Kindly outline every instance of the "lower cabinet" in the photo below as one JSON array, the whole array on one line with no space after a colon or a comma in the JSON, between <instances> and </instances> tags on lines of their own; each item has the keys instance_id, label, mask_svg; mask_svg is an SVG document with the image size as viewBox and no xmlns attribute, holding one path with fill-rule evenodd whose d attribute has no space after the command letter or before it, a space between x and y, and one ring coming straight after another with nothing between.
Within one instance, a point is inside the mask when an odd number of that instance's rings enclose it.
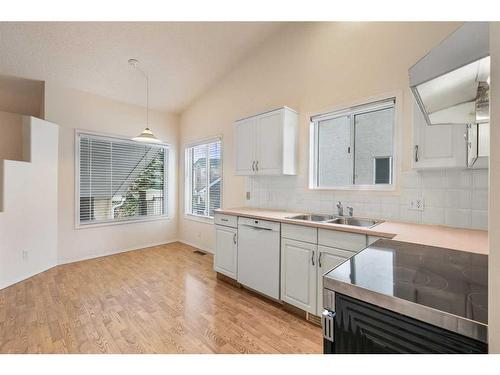
<instances>
[{"instance_id":1,"label":"lower cabinet","mask_svg":"<svg viewBox=\"0 0 500 375\"><path fill-rule=\"evenodd\" d=\"M236 280L237 278L237 228L233 228L219 225L215 225L216 243L216 248L214 260L214 270Z\"/></svg>"},{"instance_id":2,"label":"lower cabinet","mask_svg":"<svg viewBox=\"0 0 500 375\"><path fill-rule=\"evenodd\" d=\"M320 317L323 310L323 275L331 270L352 256L357 253L349 251L320 245L318 248L318 261L317 284L317 308L314 313Z\"/></svg>"},{"instance_id":3,"label":"lower cabinet","mask_svg":"<svg viewBox=\"0 0 500 375\"><path fill-rule=\"evenodd\" d=\"M281 248L281 298L283 301L310 313L316 315L320 316L323 310L323 275L331 270L355 254L355 252L324 246L283 238L282 237Z\"/></svg>"},{"instance_id":4,"label":"lower cabinet","mask_svg":"<svg viewBox=\"0 0 500 375\"><path fill-rule=\"evenodd\" d=\"M316 299L317 295L316 289L317 279L317 245L285 238L282 238L281 245L281 299L285 302L297 307L310 313L316 314L317 308L317 303Z\"/></svg>"}]
</instances>

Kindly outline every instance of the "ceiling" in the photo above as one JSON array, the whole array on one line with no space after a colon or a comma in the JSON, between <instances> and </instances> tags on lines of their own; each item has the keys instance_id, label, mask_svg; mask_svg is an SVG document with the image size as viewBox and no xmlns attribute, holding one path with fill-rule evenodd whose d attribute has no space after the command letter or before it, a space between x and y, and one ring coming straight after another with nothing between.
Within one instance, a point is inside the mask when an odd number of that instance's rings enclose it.
<instances>
[{"instance_id":1,"label":"ceiling","mask_svg":"<svg viewBox=\"0 0 500 375\"><path fill-rule=\"evenodd\" d=\"M47 81L133 104L145 105L145 81L142 75L128 65L127 60L132 57L140 60L142 68L148 72L150 79L150 106L155 109L175 113L179 113L212 84L240 61L265 39L283 25L275 22L31 22L0 22L0 74Z\"/></svg>"}]
</instances>

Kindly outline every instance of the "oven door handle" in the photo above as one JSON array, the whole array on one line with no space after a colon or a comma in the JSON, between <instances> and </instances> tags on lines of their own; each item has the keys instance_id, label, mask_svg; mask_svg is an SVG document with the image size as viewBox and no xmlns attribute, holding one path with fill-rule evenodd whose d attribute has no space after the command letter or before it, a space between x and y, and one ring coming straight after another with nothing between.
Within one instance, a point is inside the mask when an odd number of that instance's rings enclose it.
<instances>
[{"instance_id":1,"label":"oven door handle","mask_svg":"<svg viewBox=\"0 0 500 375\"><path fill-rule=\"evenodd\" d=\"M324 310L321 317L323 334L324 339L330 341L330 342L334 342L334 328L335 312Z\"/></svg>"}]
</instances>

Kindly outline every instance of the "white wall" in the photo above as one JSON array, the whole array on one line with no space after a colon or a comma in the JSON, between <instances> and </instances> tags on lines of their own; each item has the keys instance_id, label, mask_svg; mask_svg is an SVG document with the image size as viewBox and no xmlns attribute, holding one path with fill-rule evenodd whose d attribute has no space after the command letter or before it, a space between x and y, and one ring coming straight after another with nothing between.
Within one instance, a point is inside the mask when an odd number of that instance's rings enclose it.
<instances>
[{"instance_id":1,"label":"white wall","mask_svg":"<svg viewBox=\"0 0 500 375\"><path fill-rule=\"evenodd\" d=\"M145 128L145 108L127 104L52 84L46 82L45 93L45 117L60 126L59 157L59 193L58 202L59 212L58 235L58 246L59 262L63 263L105 255L169 242L177 239L177 163L178 117L163 113L150 111L150 126L155 135L171 145L169 164L169 219L79 229L75 229L75 129L80 129L129 137L138 135Z\"/></svg>"},{"instance_id":2,"label":"white wall","mask_svg":"<svg viewBox=\"0 0 500 375\"><path fill-rule=\"evenodd\" d=\"M15 113L0 111L0 159L17 160L22 160L22 151L23 141L22 132L23 116L19 114Z\"/></svg>"},{"instance_id":3,"label":"white wall","mask_svg":"<svg viewBox=\"0 0 500 375\"><path fill-rule=\"evenodd\" d=\"M15 113L44 119L44 83L45 82L9 76L0 75L0 111Z\"/></svg>"},{"instance_id":4,"label":"white wall","mask_svg":"<svg viewBox=\"0 0 500 375\"><path fill-rule=\"evenodd\" d=\"M500 22L491 22L490 27L491 78L491 116L490 139L490 177L489 224L489 311L489 348L490 352L500 354L500 230L500 181L500 78Z\"/></svg>"},{"instance_id":5,"label":"white wall","mask_svg":"<svg viewBox=\"0 0 500 375\"><path fill-rule=\"evenodd\" d=\"M23 117L28 150L25 150L26 161L20 161L0 160L0 200L3 200L3 206L0 205L0 289L52 267L57 263L57 211L58 141L58 126L39 119ZM27 252L23 258L23 251Z\"/></svg>"},{"instance_id":6,"label":"white wall","mask_svg":"<svg viewBox=\"0 0 500 375\"><path fill-rule=\"evenodd\" d=\"M409 89L408 68L461 24L455 23L391 23L335 22L331 23L296 23L285 27L270 38L224 78L192 104L181 116L180 137L180 147L188 142L218 134L223 135L224 174L223 193L223 207L243 206L245 202L245 178L234 176L233 122L240 118L284 105L288 105L299 112L299 155L298 186L302 189L306 188L308 162L308 118L312 115L324 112L362 99L387 93L402 92L402 114L398 129L401 139L398 145L402 163L397 167L396 174L410 169L411 156L412 96ZM179 238L207 249L212 249L214 240L213 226L188 220L181 214L179 225ZM391 195L374 193L370 194L360 193L359 198L366 199ZM183 202L183 179L179 183L180 202ZM178 172L183 176L183 152Z\"/></svg>"}]
</instances>

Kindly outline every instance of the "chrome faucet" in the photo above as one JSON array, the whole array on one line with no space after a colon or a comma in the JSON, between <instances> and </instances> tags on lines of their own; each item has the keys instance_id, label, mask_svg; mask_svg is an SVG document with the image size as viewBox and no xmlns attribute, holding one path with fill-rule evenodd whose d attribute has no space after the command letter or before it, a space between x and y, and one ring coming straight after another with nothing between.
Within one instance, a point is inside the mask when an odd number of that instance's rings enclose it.
<instances>
[{"instance_id":1,"label":"chrome faucet","mask_svg":"<svg viewBox=\"0 0 500 375\"><path fill-rule=\"evenodd\" d=\"M354 216L353 215L353 207L349 206L345 207L347 208L347 215L350 217Z\"/></svg>"},{"instance_id":2,"label":"chrome faucet","mask_svg":"<svg viewBox=\"0 0 500 375\"><path fill-rule=\"evenodd\" d=\"M343 216L343 206L341 202L339 200L337 204L337 206L336 204L338 211L338 216Z\"/></svg>"}]
</instances>

